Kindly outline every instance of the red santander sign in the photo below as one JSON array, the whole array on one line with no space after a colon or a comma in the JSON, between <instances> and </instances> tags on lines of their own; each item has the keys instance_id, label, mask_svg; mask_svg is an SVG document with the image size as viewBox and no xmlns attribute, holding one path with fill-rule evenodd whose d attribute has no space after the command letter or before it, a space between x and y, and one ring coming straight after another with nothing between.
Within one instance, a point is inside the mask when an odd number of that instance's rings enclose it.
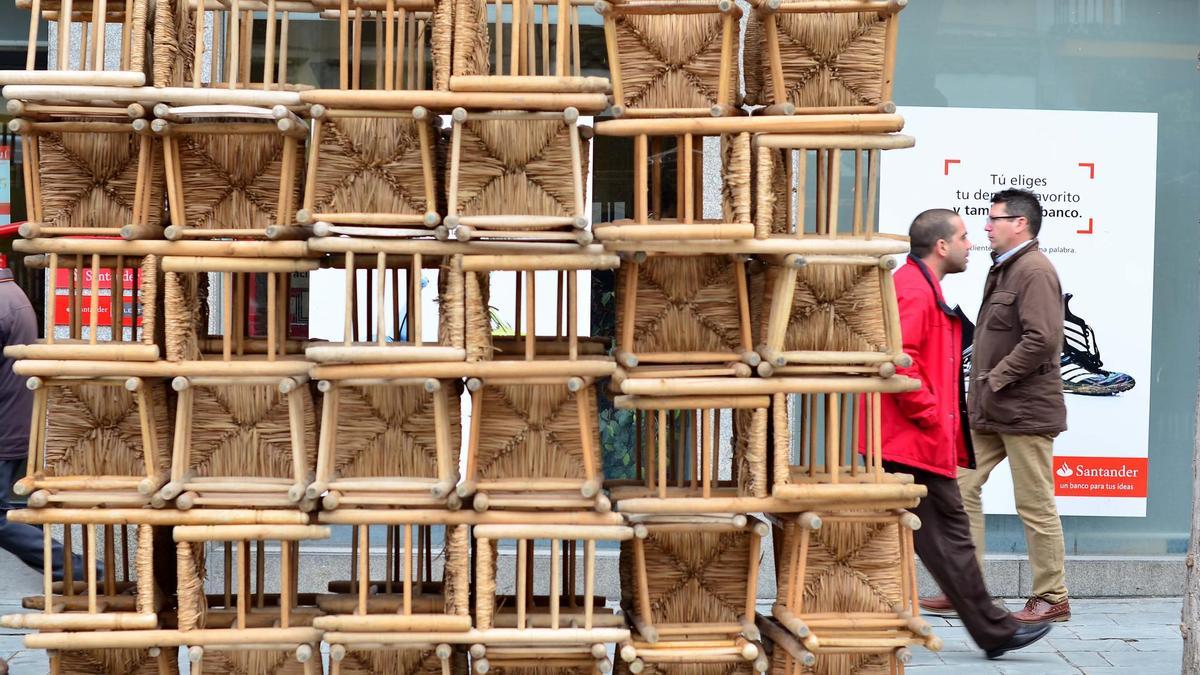
<instances>
[{"instance_id":1,"label":"red santander sign","mask_svg":"<svg viewBox=\"0 0 1200 675\"><path fill-rule=\"evenodd\" d=\"M1056 456L1053 460L1053 468L1056 496L1075 497L1116 497L1145 498L1148 490L1148 457L1072 457Z\"/></svg>"}]
</instances>

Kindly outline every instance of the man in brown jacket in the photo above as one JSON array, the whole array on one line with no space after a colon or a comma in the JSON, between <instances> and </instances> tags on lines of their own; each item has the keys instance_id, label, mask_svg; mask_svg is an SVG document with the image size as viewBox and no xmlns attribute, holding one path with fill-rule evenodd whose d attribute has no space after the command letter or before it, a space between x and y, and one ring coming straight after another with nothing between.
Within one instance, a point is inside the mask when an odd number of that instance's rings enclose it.
<instances>
[{"instance_id":1,"label":"man in brown jacket","mask_svg":"<svg viewBox=\"0 0 1200 675\"><path fill-rule=\"evenodd\" d=\"M1055 501L1052 467L1054 438L1066 428L1066 412L1060 371L1064 314L1061 287L1055 268L1039 248L1037 237L1042 222L1042 209L1035 195L1021 190L1005 190L994 194L986 227L994 261L987 278L975 332L968 398L969 419L976 456L976 470L960 470L959 483L979 557L985 551L981 490L993 468L1007 457L1009 461L1017 510L1024 524L1028 553L1033 571L1032 597L1014 618L1023 622L1063 621L1071 618L1064 572L1064 539Z\"/></svg>"}]
</instances>

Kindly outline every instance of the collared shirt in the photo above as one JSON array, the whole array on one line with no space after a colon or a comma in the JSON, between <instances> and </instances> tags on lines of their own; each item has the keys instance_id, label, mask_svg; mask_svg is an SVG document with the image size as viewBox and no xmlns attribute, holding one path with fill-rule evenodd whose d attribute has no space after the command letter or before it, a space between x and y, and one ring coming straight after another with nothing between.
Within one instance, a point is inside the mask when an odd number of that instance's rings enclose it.
<instances>
[{"instance_id":1,"label":"collared shirt","mask_svg":"<svg viewBox=\"0 0 1200 675\"><path fill-rule=\"evenodd\" d=\"M995 257L994 260L994 265L998 265L1010 258L1029 244L1034 240L1030 239L1014 247L1008 251Z\"/></svg>"}]
</instances>

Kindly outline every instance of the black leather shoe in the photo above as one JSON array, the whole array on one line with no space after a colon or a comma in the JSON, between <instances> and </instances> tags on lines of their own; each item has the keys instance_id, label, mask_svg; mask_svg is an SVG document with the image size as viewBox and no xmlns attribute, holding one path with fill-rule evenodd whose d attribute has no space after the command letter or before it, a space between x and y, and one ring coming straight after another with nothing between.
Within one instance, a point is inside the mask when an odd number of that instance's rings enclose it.
<instances>
[{"instance_id":1,"label":"black leather shoe","mask_svg":"<svg viewBox=\"0 0 1200 675\"><path fill-rule=\"evenodd\" d=\"M1023 648L1037 641L1050 632L1051 628L1051 623L1038 623L1036 624L1022 624L1008 641L1002 645L992 649L986 650L986 658L991 659L996 659L1008 652Z\"/></svg>"}]
</instances>

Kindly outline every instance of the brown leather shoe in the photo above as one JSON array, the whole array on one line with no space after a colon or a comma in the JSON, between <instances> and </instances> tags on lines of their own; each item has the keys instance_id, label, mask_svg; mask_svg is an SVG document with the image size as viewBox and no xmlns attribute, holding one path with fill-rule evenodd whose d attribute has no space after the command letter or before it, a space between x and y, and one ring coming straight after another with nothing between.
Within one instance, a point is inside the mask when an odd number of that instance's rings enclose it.
<instances>
[{"instance_id":1,"label":"brown leather shoe","mask_svg":"<svg viewBox=\"0 0 1200 675\"><path fill-rule=\"evenodd\" d=\"M937 596L919 599L919 608L923 613L935 616L952 618L957 617L957 612L947 596L943 594Z\"/></svg>"},{"instance_id":2,"label":"brown leather shoe","mask_svg":"<svg viewBox=\"0 0 1200 675\"><path fill-rule=\"evenodd\" d=\"M1053 604L1040 597L1030 597L1023 610L1011 614L1013 618L1019 622L1028 624L1046 622L1054 622L1069 621L1071 614L1069 600L1065 599L1061 603Z\"/></svg>"}]
</instances>

